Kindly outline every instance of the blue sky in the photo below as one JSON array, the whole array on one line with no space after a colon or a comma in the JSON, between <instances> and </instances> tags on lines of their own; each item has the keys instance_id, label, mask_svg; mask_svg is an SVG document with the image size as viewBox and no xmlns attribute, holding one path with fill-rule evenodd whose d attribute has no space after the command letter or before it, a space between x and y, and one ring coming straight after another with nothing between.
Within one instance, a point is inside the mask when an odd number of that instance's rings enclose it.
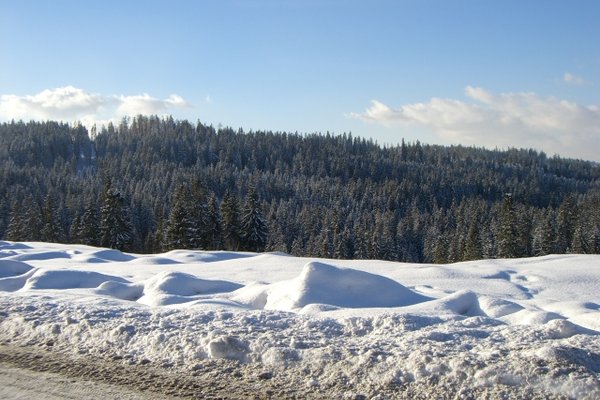
<instances>
[{"instance_id":1,"label":"blue sky","mask_svg":"<svg viewBox=\"0 0 600 400\"><path fill-rule=\"evenodd\" d=\"M348 132L393 145L401 140L494 147L532 147L553 154L600 161L600 1L382 1L325 0L237 1L64 1L0 0L0 119L58 119L85 122L119 120L123 115L142 113L167 114L215 125L294 132Z\"/></svg>"}]
</instances>

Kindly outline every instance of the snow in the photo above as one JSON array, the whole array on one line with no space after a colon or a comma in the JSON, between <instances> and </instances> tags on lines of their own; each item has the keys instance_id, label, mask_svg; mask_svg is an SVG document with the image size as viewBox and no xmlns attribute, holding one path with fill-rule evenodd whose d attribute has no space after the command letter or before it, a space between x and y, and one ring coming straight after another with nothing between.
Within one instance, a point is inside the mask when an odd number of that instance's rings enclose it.
<instances>
[{"instance_id":1,"label":"snow","mask_svg":"<svg viewBox=\"0 0 600 400\"><path fill-rule=\"evenodd\" d=\"M55 350L96 355L114 354L128 360L143 360L190 369L202 359L227 359L247 363L261 363L276 372L290 371L309 388L344 382L374 396L379 388L431 382L454 382L460 388L486 388L527 386L543 397L545 393L592 399L600 396L600 255L557 255L524 259L474 261L447 265L430 265L358 260L332 260L292 257L286 254L185 251L181 250L154 255L123 254L117 251L78 245L0 242L0 339L19 344L43 344L51 341Z\"/></svg>"}]
</instances>

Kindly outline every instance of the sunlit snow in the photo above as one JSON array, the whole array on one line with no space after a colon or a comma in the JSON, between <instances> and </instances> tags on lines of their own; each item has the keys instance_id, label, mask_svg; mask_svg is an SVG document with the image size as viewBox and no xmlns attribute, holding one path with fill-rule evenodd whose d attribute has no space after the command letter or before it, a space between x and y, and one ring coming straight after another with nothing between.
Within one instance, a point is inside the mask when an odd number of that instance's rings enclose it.
<instances>
[{"instance_id":1,"label":"sunlit snow","mask_svg":"<svg viewBox=\"0 0 600 400\"><path fill-rule=\"evenodd\" d=\"M96 355L112 353L130 360L143 360L191 368L199 359L224 358L247 363L261 363L272 368L297 368L307 385L326 384L328 380L346 379L366 388L435 379L450 379L465 387L490 387L496 385L529 385L538 391L582 398L600 398L600 256L566 255L524 259L475 261L446 265L409 264L378 261L352 261L299 258L279 253L252 253L173 251L157 255L137 255L79 245L0 242L0 339L23 345L43 344L51 340L55 350Z\"/></svg>"}]
</instances>

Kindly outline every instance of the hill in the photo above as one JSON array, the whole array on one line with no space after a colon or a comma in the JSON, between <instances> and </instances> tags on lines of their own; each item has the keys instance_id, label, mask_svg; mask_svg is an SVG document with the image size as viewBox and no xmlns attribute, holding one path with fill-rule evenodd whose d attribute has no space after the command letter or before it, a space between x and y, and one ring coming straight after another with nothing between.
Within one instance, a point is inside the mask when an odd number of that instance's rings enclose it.
<instances>
[{"instance_id":1,"label":"hill","mask_svg":"<svg viewBox=\"0 0 600 400\"><path fill-rule=\"evenodd\" d=\"M346 135L238 131L164 118L139 116L98 130L52 122L15 122L0 124L0 237L13 240L37 240L98 245L139 252L156 252L179 248L283 251L294 255L442 263L483 258L532 256L556 253L600 253L600 167L597 163L553 157L531 150L498 151L457 146L449 147L404 142L394 147Z\"/></svg>"}]
</instances>

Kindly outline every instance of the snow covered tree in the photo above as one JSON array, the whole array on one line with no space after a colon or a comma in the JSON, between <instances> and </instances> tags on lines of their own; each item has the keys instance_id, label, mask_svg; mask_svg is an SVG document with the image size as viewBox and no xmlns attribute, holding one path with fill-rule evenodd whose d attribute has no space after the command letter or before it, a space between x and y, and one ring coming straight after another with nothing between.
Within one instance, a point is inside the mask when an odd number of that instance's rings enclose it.
<instances>
[{"instance_id":1,"label":"snow covered tree","mask_svg":"<svg viewBox=\"0 0 600 400\"><path fill-rule=\"evenodd\" d=\"M117 249L123 251L129 251L133 243L134 235L130 212L124 197L120 191L112 187L109 182L106 186L103 196L102 205L100 211L100 222L101 246Z\"/></svg>"},{"instance_id":2,"label":"snow covered tree","mask_svg":"<svg viewBox=\"0 0 600 400\"><path fill-rule=\"evenodd\" d=\"M242 212L241 225L241 232L242 246L244 250L258 252L263 251L266 245L268 237L268 227L264 216L261 209L256 189L250 186Z\"/></svg>"},{"instance_id":3,"label":"snow covered tree","mask_svg":"<svg viewBox=\"0 0 600 400\"><path fill-rule=\"evenodd\" d=\"M557 253L562 254L568 252L572 243L575 225L577 219L575 211L575 202L573 196L567 196L558 209L557 218L556 238L555 247Z\"/></svg>"},{"instance_id":4,"label":"snow covered tree","mask_svg":"<svg viewBox=\"0 0 600 400\"><path fill-rule=\"evenodd\" d=\"M41 209L32 196L26 196L24 203L24 211L22 223L23 223L22 227L25 240L32 241L39 241L43 240L42 234L43 224Z\"/></svg>"},{"instance_id":5,"label":"snow covered tree","mask_svg":"<svg viewBox=\"0 0 600 400\"><path fill-rule=\"evenodd\" d=\"M463 260L467 261L472 260L480 260L483 256L483 251L479 235L478 222L474 221L470 225L464 251Z\"/></svg>"},{"instance_id":6,"label":"snow covered tree","mask_svg":"<svg viewBox=\"0 0 600 400\"><path fill-rule=\"evenodd\" d=\"M56 208L52 196L48 195L47 194L42 212L42 222L43 226L41 232L43 241L48 242L60 243L64 241L65 237Z\"/></svg>"},{"instance_id":7,"label":"snow covered tree","mask_svg":"<svg viewBox=\"0 0 600 400\"><path fill-rule=\"evenodd\" d=\"M24 224L25 224L23 216L23 208L20 202L14 201L11 207L9 222L7 227L5 236L8 240L15 241L23 241L27 240L25 228Z\"/></svg>"},{"instance_id":8,"label":"snow covered tree","mask_svg":"<svg viewBox=\"0 0 600 400\"><path fill-rule=\"evenodd\" d=\"M221 203L222 233L225 249L235 251L239 249L241 242L241 229L239 204L236 197L232 195L230 191L227 189Z\"/></svg>"},{"instance_id":9,"label":"snow covered tree","mask_svg":"<svg viewBox=\"0 0 600 400\"><path fill-rule=\"evenodd\" d=\"M505 195L500 214L500 224L498 228L497 238L498 254L499 258L514 258L519 256L518 236L519 234L512 195L511 193Z\"/></svg>"},{"instance_id":10,"label":"snow covered tree","mask_svg":"<svg viewBox=\"0 0 600 400\"><path fill-rule=\"evenodd\" d=\"M554 227L551 220L550 216L546 215L539 222L534 230L533 239L533 255L538 256L542 256L547 255L552 253L554 248Z\"/></svg>"},{"instance_id":11,"label":"snow covered tree","mask_svg":"<svg viewBox=\"0 0 600 400\"><path fill-rule=\"evenodd\" d=\"M576 254L587 254L590 248L590 244L585 232L584 228L579 224L575 229L573 234L573 238L570 247L570 252Z\"/></svg>"},{"instance_id":12,"label":"snow covered tree","mask_svg":"<svg viewBox=\"0 0 600 400\"><path fill-rule=\"evenodd\" d=\"M219 208L217 204L217 201L215 196L211 194L208 199L207 210L207 217L206 236L208 244L207 249L216 250L222 249L223 244L222 231L222 219Z\"/></svg>"},{"instance_id":13,"label":"snow covered tree","mask_svg":"<svg viewBox=\"0 0 600 400\"><path fill-rule=\"evenodd\" d=\"M183 185L179 185L176 189L171 208L170 214L165 231L165 237L163 245L165 250L182 249L187 249L195 247L192 241L192 237L195 223L190 212L190 204L189 206L190 193L189 189Z\"/></svg>"},{"instance_id":14,"label":"snow covered tree","mask_svg":"<svg viewBox=\"0 0 600 400\"><path fill-rule=\"evenodd\" d=\"M81 243L86 245L95 246L99 245L101 239L99 217L98 209L96 203L91 199L89 199L85 209L80 219L78 228L77 229L77 236L80 242Z\"/></svg>"},{"instance_id":15,"label":"snow covered tree","mask_svg":"<svg viewBox=\"0 0 600 400\"><path fill-rule=\"evenodd\" d=\"M189 248L203 249L207 249L211 247L210 226L210 219L208 207L208 201L205 187L203 185L200 181L195 181L192 186L188 203L188 215L190 222L188 230L189 240Z\"/></svg>"}]
</instances>

